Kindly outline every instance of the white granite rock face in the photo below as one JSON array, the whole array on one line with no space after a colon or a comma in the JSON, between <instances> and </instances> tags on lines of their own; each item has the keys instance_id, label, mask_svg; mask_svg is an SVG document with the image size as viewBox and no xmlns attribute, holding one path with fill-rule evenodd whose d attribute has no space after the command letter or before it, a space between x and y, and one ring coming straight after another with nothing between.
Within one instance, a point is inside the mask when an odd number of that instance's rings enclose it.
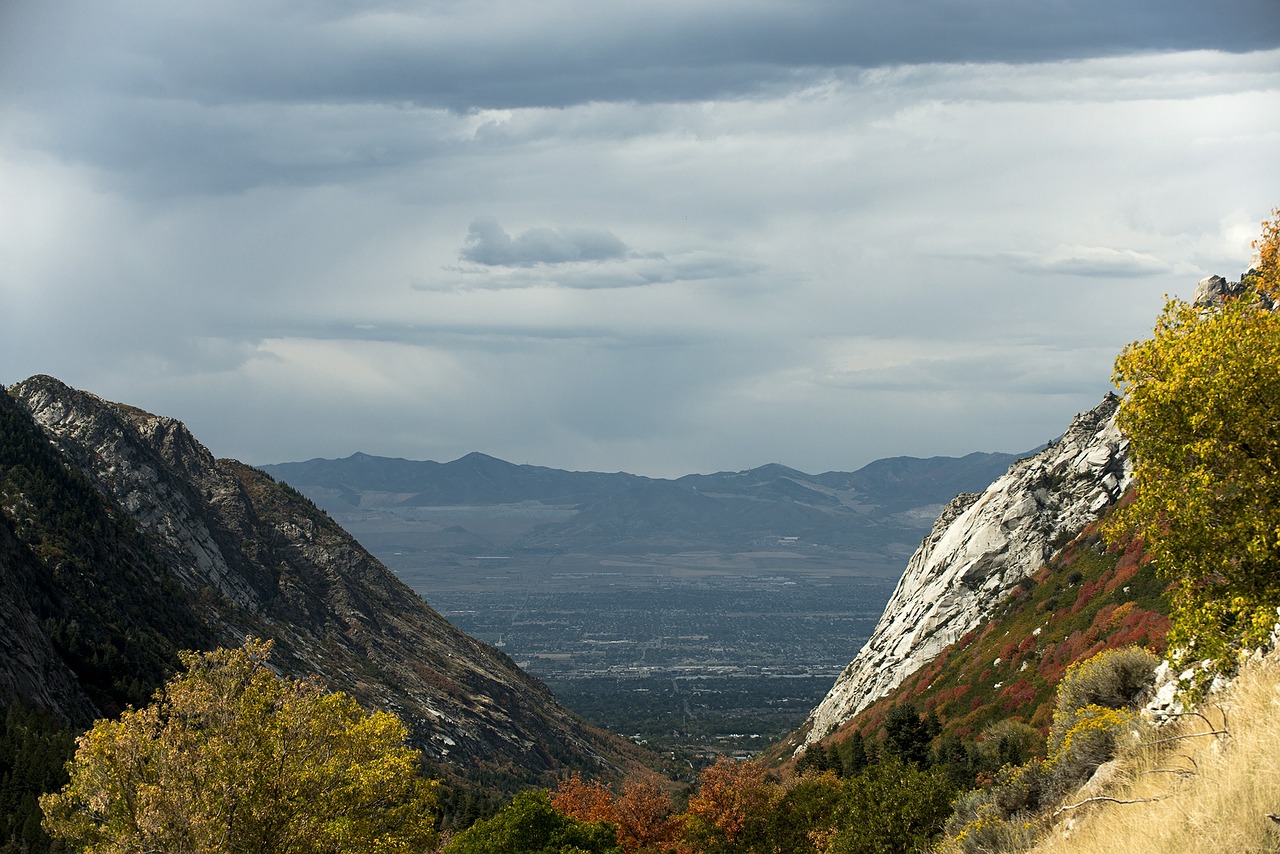
<instances>
[{"instance_id":1,"label":"white granite rock face","mask_svg":"<svg viewBox=\"0 0 1280 854\"><path fill-rule=\"evenodd\" d=\"M1060 441L1031 457L1018 461L983 493L960 495L950 503L911 559L873 634L807 721L805 739L798 749L821 739L936 657L943 649L988 619L994 607L1013 587L1040 568L1051 555L1051 544L1062 532L1076 533L1119 498L1132 478L1126 443L1114 420L1120 399L1109 394L1096 409L1078 416Z\"/></svg>"}]
</instances>

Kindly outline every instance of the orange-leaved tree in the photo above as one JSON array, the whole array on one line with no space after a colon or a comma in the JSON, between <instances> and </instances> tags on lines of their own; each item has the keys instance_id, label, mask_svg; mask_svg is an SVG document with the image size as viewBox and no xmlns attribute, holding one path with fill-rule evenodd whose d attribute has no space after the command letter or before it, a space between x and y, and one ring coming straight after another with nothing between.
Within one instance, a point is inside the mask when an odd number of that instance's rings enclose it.
<instances>
[{"instance_id":1,"label":"orange-leaved tree","mask_svg":"<svg viewBox=\"0 0 1280 854\"><path fill-rule=\"evenodd\" d=\"M687 810L690 834L693 838L720 838L731 844L747 843L764 833L770 812L782 795L780 787L769 780L767 772L761 763L753 761L735 761L723 756L700 774L698 791L689 801Z\"/></svg>"},{"instance_id":2,"label":"orange-leaved tree","mask_svg":"<svg viewBox=\"0 0 1280 854\"><path fill-rule=\"evenodd\" d=\"M612 791L599 781L584 781L577 771L562 780L551 796L552 805L562 814L582 822L605 821L616 826L618 843L628 852L670 849L677 844L682 824L678 816L673 815L671 796L654 775L633 776L624 781L621 795L615 797Z\"/></svg>"},{"instance_id":3,"label":"orange-leaved tree","mask_svg":"<svg viewBox=\"0 0 1280 854\"><path fill-rule=\"evenodd\" d=\"M598 780L584 781L580 772L575 771L560 781L556 789L550 793L551 804L560 813L576 820L585 822L602 821L614 823L614 796L610 789Z\"/></svg>"},{"instance_id":4,"label":"orange-leaved tree","mask_svg":"<svg viewBox=\"0 0 1280 854\"><path fill-rule=\"evenodd\" d=\"M670 795L651 774L632 778L624 781L622 795L615 800L614 805L619 844L628 852L646 850L666 850L675 844L682 831L682 821L673 814L673 807Z\"/></svg>"}]
</instances>

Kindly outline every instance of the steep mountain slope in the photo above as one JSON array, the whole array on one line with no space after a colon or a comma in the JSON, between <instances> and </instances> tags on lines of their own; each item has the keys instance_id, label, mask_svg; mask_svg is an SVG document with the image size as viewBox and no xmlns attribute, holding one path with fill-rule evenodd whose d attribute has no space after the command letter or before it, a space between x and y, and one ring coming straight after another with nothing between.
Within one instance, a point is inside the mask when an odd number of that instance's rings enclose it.
<instances>
[{"instance_id":1,"label":"steep mountain slope","mask_svg":"<svg viewBox=\"0 0 1280 854\"><path fill-rule=\"evenodd\" d=\"M993 724L1013 719L1045 731L1051 722L1055 692L1066 667L1102 651L1135 644L1159 653L1165 649L1169 603L1163 595L1165 584L1155 576L1139 541L1131 539L1105 549L1094 522L1032 575L1028 576L995 604L991 617L950 645L884 695L870 703L827 736L828 743L841 741L855 729L867 736L876 732L893 708L907 704L938 716L941 736L974 740ZM775 761L791 757L804 739L797 733L770 751Z\"/></svg>"},{"instance_id":2,"label":"steep mountain slope","mask_svg":"<svg viewBox=\"0 0 1280 854\"><path fill-rule=\"evenodd\" d=\"M153 687L176 647L238 643L247 633L276 639L275 659L285 672L315 675L369 705L395 710L409 723L415 743L435 759L461 768L506 767L536 774L567 765L598 770L628 763L629 747L588 727L560 707L544 686L521 671L502 653L467 636L441 618L307 499L253 468L231 460L216 460L181 423L75 390L50 377L35 377L10 388L1 403L7 418L6 446L20 446L6 461L7 486L0 529L0 570L6 582L0 606L8 624L21 627L22 651L0 667L8 693L80 725L88 714L110 712L111 691L95 692L75 667L75 635L99 636L103 659L112 650L126 658L146 649L144 676ZM20 483L31 458L61 478L36 499ZM80 513L88 519L58 526L40 515ZM87 547L74 531L95 525L101 534Z\"/></svg>"},{"instance_id":3,"label":"steep mountain slope","mask_svg":"<svg viewBox=\"0 0 1280 854\"><path fill-rule=\"evenodd\" d=\"M943 650L986 621L995 605L1046 562L1062 538L1075 534L1121 496L1130 478L1125 441L1114 423L1119 399L1109 394L1096 409L1078 416L1060 440L1036 454L1018 462L980 494L961 494L949 504L910 561L872 636L802 727L799 744L817 742L932 660Z\"/></svg>"},{"instance_id":4,"label":"steep mountain slope","mask_svg":"<svg viewBox=\"0 0 1280 854\"><path fill-rule=\"evenodd\" d=\"M21 699L63 723L81 728L101 713L115 713L128 703L140 703L173 670L177 648L207 646L211 636L202 630L173 573L128 518L101 495L83 473L72 467L46 440L24 409L7 394L0 393L0 618L5 629L0 638L0 699Z\"/></svg>"}]
</instances>

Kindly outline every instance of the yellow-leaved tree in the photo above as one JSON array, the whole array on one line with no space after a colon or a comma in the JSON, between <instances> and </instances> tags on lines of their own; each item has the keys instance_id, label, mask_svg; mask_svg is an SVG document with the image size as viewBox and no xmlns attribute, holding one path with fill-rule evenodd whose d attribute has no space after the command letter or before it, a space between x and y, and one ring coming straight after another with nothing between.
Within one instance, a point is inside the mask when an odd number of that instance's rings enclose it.
<instances>
[{"instance_id":1,"label":"yellow-leaved tree","mask_svg":"<svg viewBox=\"0 0 1280 854\"><path fill-rule=\"evenodd\" d=\"M1174 583L1169 642L1179 665L1208 658L1221 669L1231 669L1238 651L1263 644L1276 625L1280 596L1280 314L1269 309L1280 293L1276 254L1280 243L1280 211L1276 211L1256 243L1261 261L1257 273L1245 279L1246 290L1216 307L1196 306L1177 299L1168 301L1150 339L1129 345L1117 359L1114 379L1124 392L1118 422L1129 439L1136 484L1136 499L1112 519L1113 534L1132 526L1142 535L1158 572Z\"/></svg>"},{"instance_id":2,"label":"yellow-leaved tree","mask_svg":"<svg viewBox=\"0 0 1280 854\"><path fill-rule=\"evenodd\" d=\"M304 854L328 852L422 851L435 844L436 783L419 776L419 754L405 745L407 729L395 715L384 712L367 713L347 694L325 692L316 682L279 678L267 665L272 643L251 639L240 649L181 654L187 671L169 682L146 708L126 711L118 720L101 720L78 740L76 754L68 766L70 781L61 791L41 797L45 829L55 838L85 852L298 852Z\"/></svg>"}]
</instances>

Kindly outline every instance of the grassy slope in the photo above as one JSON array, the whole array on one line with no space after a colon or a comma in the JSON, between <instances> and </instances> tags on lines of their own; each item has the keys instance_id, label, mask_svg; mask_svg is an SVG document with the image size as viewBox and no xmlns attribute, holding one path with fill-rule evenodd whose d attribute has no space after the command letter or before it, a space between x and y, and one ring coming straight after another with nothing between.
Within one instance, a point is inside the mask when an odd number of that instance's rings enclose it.
<instances>
[{"instance_id":1,"label":"grassy slope","mask_svg":"<svg viewBox=\"0 0 1280 854\"><path fill-rule=\"evenodd\" d=\"M1105 851L1114 854L1168 854L1210 850L1224 854L1280 850L1280 825L1267 815L1280 812L1280 762L1275 761L1280 739L1280 716L1275 708L1280 696L1280 657L1274 652L1265 659L1247 665L1226 695L1202 706L1203 717L1189 715L1170 728L1146 736L1149 742L1162 742L1121 755L1114 783L1101 790L1100 795L1134 803L1096 802L1060 815L1061 824L1033 850L1039 854L1082 854ZM1203 735L1224 728L1229 736Z\"/></svg>"}]
</instances>

